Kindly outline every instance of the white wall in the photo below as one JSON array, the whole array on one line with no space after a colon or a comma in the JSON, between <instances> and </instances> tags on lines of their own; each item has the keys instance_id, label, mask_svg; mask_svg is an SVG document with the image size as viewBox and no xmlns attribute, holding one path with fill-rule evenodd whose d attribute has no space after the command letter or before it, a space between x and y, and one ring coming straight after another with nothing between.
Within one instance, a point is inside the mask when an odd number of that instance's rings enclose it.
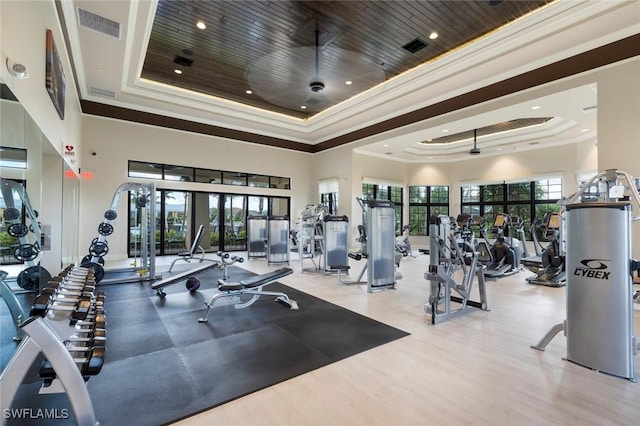
<instances>
[{"instance_id":1,"label":"white wall","mask_svg":"<svg viewBox=\"0 0 640 426\"><path fill-rule=\"evenodd\" d=\"M636 177L640 176L640 58L603 71L597 75L598 87L598 171L614 168L624 171ZM633 238L633 258L640 258L640 223L634 222L632 226ZM631 214L635 216L640 215L636 206Z\"/></svg>"},{"instance_id":2,"label":"white wall","mask_svg":"<svg viewBox=\"0 0 640 426\"><path fill-rule=\"evenodd\" d=\"M79 156L81 151L80 135L81 129L81 110L61 29L53 1L21 1L1 0L0 5L0 52L1 58L0 77L12 91L57 152L62 154L64 145L73 145ZM64 120L60 119L45 87L45 70L46 29L51 29L56 47L59 53L66 78L66 103ZM16 79L9 74L5 66L5 61L7 57L26 66L30 78L21 80ZM71 166L76 172L81 165L77 160Z\"/></svg>"},{"instance_id":3,"label":"white wall","mask_svg":"<svg viewBox=\"0 0 640 426\"><path fill-rule=\"evenodd\" d=\"M95 171L93 180L82 180L81 185L80 235L81 249L97 236L97 228L110 204L118 186L125 182L151 183L151 180L128 178L128 161L132 160L220 170L237 171L292 178L292 190L280 190L180 182L156 181L156 187L166 189L252 194L291 197L291 212L292 220L309 203L316 202L312 195L315 185L311 155L283 149L256 145L214 137L98 117L86 116L83 122L84 155L82 159L86 169ZM127 202L120 202L118 206L118 219L114 222L115 232L109 239L109 261L126 257L127 219Z\"/></svg>"},{"instance_id":4,"label":"white wall","mask_svg":"<svg viewBox=\"0 0 640 426\"><path fill-rule=\"evenodd\" d=\"M318 187L317 182L325 180L334 179L338 181L338 215L347 215L351 220L351 211L352 205L355 201L352 196L352 174L353 154L351 148L341 147L315 154L312 160L314 181L312 191L312 203L319 203Z\"/></svg>"},{"instance_id":5,"label":"white wall","mask_svg":"<svg viewBox=\"0 0 640 426\"><path fill-rule=\"evenodd\" d=\"M40 263L44 267L54 275L62 269L62 220L61 216L62 208L62 182L63 176L62 172L63 166L63 160L57 155L42 155L42 204L44 208L40 210L39 221L44 228L48 228L50 241L50 246L49 250L43 250L42 257Z\"/></svg>"}]
</instances>

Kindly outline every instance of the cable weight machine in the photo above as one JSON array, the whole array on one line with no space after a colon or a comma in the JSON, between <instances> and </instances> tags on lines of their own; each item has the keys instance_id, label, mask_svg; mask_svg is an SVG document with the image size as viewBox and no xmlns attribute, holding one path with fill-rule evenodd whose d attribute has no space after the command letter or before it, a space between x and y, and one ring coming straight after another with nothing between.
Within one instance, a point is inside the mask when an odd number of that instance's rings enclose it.
<instances>
[{"instance_id":1,"label":"cable weight machine","mask_svg":"<svg viewBox=\"0 0 640 426\"><path fill-rule=\"evenodd\" d=\"M434 325L450 318L473 311L470 307L489 311L488 307L484 274L484 266L478 264L479 252L470 245L464 251L458 242L455 234L451 232L449 217L444 215L430 217L429 223L430 247L429 251L430 263L424 276L430 283L430 292L428 301L424 306L425 313L429 315ZM472 285L477 278L480 301L471 300ZM453 278L458 269L463 271L462 284L458 284ZM457 305L452 305L453 301Z\"/></svg>"},{"instance_id":2,"label":"cable weight machine","mask_svg":"<svg viewBox=\"0 0 640 426\"><path fill-rule=\"evenodd\" d=\"M156 194L155 183L145 184L128 182L119 186L114 194L108 210L104 212L104 221L98 225L99 236L93 239L89 247L89 254L82 259L81 266L90 268L94 271L96 282L104 284L112 283L133 282L156 279L155 264L155 255L156 213L155 198ZM113 223L117 217L116 209L122 195L130 192L135 199L136 211L140 211L140 230L139 235L133 235L136 254L136 259L132 267L104 270L104 258L109 251L107 237L114 232ZM140 264L138 265L137 257L138 253L140 258Z\"/></svg>"},{"instance_id":3,"label":"cable weight machine","mask_svg":"<svg viewBox=\"0 0 640 426\"><path fill-rule=\"evenodd\" d=\"M0 190L5 204L4 215L4 221L8 223L7 233L18 240L18 245L12 248L13 257L18 261L28 266L16 276L16 281L19 287L25 290L38 290L51 279L51 275L39 262L42 252L40 244L42 233L40 224L38 220L38 212L33 208L26 190L23 185L15 181L3 178L0 182Z\"/></svg>"},{"instance_id":4,"label":"cable weight machine","mask_svg":"<svg viewBox=\"0 0 640 426\"><path fill-rule=\"evenodd\" d=\"M563 203L566 226L566 319L552 328L533 348L542 351L559 332L564 331L567 343L565 359L588 368L637 382L634 371L634 356L640 348L634 334L633 318L634 310L632 274L640 269L640 262L631 258L632 252L631 223L640 219L631 215L632 203L640 208L640 199L635 180L625 172L610 169L597 175ZM589 191L597 186L597 194Z\"/></svg>"}]
</instances>

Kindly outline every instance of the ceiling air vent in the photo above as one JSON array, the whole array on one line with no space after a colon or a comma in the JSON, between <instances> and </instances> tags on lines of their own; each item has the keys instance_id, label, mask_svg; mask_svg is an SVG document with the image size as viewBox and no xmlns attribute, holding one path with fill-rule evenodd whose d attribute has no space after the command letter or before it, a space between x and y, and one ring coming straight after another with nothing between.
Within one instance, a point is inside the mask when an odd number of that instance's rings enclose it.
<instances>
[{"instance_id":1,"label":"ceiling air vent","mask_svg":"<svg viewBox=\"0 0 640 426\"><path fill-rule=\"evenodd\" d=\"M175 63L182 66L191 67L192 63L193 65L194 60L187 58L182 56L176 55L174 59L174 63Z\"/></svg>"},{"instance_id":2,"label":"ceiling air vent","mask_svg":"<svg viewBox=\"0 0 640 426\"><path fill-rule=\"evenodd\" d=\"M114 91L106 89L104 89L92 86L89 86L89 94L91 95L109 98L115 99L116 95Z\"/></svg>"},{"instance_id":3,"label":"ceiling air vent","mask_svg":"<svg viewBox=\"0 0 640 426\"><path fill-rule=\"evenodd\" d=\"M412 41L404 45L403 48L411 53L415 53L428 46L427 45L424 41L423 41L418 38L417 38Z\"/></svg>"},{"instance_id":4,"label":"ceiling air vent","mask_svg":"<svg viewBox=\"0 0 640 426\"><path fill-rule=\"evenodd\" d=\"M81 8L77 8L79 25L82 27L93 30L118 39L120 38L120 23Z\"/></svg>"}]
</instances>

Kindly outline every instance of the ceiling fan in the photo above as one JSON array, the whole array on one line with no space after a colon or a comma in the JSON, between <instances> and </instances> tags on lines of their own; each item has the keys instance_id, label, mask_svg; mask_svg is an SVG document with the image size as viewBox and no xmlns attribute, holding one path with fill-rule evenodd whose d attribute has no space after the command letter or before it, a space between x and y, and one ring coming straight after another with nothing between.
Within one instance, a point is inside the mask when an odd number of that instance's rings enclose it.
<instances>
[{"instance_id":1,"label":"ceiling fan","mask_svg":"<svg viewBox=\"0 0 640 426\"><path fill-rule=\"evenodd\" d=\"M269 102L292 110L303 111L307 114L315 114L352 97L363 91L384 81L386 76L379 64L374 63L363 56L347 50L334 47L330 44L322 46L322 33L316 24L314 34L315 43L296 47L279 49L265 55L249 65L245 73L248 82L254 93Z\"/></svg>"},{"instance_id":2,"label":"ceiling fan","mask_svg":"<svg viewBox=\"0 0 640 426\"><path fill-rule=\"evenodd\" d=\"M477 129L474 129L474 145L472 149L470 149L469 154L474 155L479 155L481 152L479 148L477 148Z\"/></svg>"},{"instance_id":3,"label":"ceiling fan","mask_svg":"<svg viewBox=\"0 0 640 426\"><path fill-rule=\"evenodd\" d=\"M312 92L319 93L323 91L325 87L324 83L320 80L319 71L320 48L319 43L319 36L320 32L317 27L315 30L315 75L314 79L309 86Z\"/></svg>"}]
</instances>

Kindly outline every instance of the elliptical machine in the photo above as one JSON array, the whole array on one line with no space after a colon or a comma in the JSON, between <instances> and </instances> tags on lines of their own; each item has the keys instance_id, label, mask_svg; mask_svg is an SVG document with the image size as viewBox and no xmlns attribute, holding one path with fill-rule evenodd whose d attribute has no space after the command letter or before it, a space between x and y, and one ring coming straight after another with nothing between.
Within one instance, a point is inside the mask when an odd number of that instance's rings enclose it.
<instances>
[{"instance_id":1,"label":"elliptical machine","mask_svg":"<svg viewBox=\"0 0 640 426\"><path fill-rule=\"evenodd\" d=\"M526 281L531 284L542 285L553 287L560 287L566 284L565 256L561 253L560 246L560 236L562 219L559 213L551 212L547 212L544 217L541 226L544 237L550 242L539 256L523 259L523 265L536 275L526 278Z\"/></svg>"},{"instance_id":2,"label":"elliptical machine","mask_svg":"<svg viewBox=\"0 0 640 426\"><path fill-rule=\"evenodd\" d=\"M521 265L522 251L520 241L512 236L508 237L511 223L511 217L503 213L498 213L495 218L492 231L496 236L496 240L490 249L491 260L484 264L487 267L484 273L486 278L495 279L514 274L521 270Z\"/></svg>"}]
</instances>

